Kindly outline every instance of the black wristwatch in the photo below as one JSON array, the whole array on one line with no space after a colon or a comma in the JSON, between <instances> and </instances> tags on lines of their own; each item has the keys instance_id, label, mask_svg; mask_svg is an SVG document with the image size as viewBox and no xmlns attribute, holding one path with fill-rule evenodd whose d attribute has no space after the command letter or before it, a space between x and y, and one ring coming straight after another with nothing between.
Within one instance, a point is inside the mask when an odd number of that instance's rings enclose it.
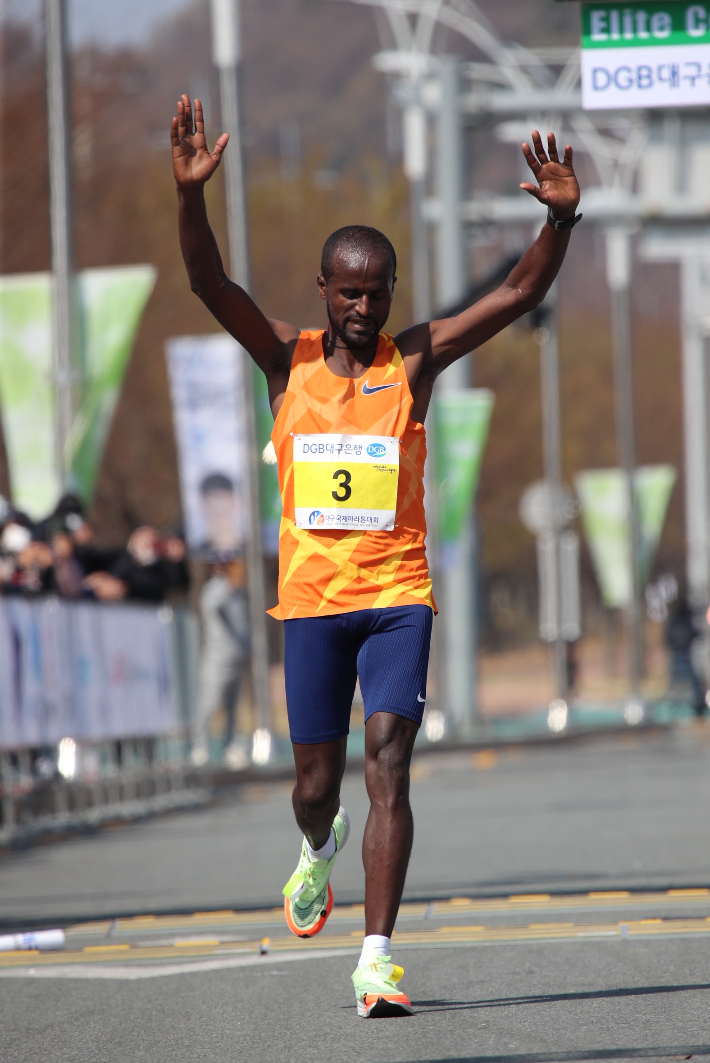
<instances>
[{"instance_id":1,"label":"black wristwatch","mask_svg":"<svg viewBox=\"0 0 710 1063\"><path fill-rule=\"evenodd\" d=\"M548 207L547 221L550 226L557 231L563 231L573 229L583 217L581 213L575 216L565 220L556 219L552 211L552 207Z\"/></svg>"}]
</instances>

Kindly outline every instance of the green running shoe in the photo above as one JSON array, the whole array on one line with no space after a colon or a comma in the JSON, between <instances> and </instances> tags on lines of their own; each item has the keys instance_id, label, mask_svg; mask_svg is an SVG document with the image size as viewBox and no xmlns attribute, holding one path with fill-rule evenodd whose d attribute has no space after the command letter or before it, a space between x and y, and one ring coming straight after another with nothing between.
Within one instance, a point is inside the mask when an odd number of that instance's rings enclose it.
<instances>
[{"instance_id":1,"label":"green running shoe","mask_svg":"<svg viewBox=\"0 0 710 1063\"><path fill-rule=\"evenodd\" d=\"M299 865L282 891L285 897L284 909L287 925L296 936L306 938L314 936L321 931L333 907L333 896L329 881L336 857L346 843L349 835L350 825L346 810L341 806L332 824L336 843L336 852L330 860L311 860L304 837Z\"/></svg>"},{"instance_id":2,"label":"green running shoe","mask_svg":"<svg viewBox=\"0 0 710 1063\"><path fill-rule=\"evenodd\" d=\"M415 1014L409 999L397 985L404 973L404 969L391 963L390 956L376 956L366 968L358 967L352 976L356 994L358 1016L365 1018L396 1017Z\"/></svg>"}]
</instances>

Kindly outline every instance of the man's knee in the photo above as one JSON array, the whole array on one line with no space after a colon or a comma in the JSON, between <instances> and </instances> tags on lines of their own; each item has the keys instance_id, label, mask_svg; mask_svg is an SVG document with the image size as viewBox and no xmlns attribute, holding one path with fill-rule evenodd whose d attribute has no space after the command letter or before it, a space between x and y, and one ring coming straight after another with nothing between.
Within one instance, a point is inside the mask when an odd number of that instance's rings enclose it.
<instances>
[{"instance_id":1,"label":"man's knee","mask_svg":"<svg viewBox=\"0 0 710 1063\"><path fill-rule=\"evenodd\" d=\"M407 751L391 746L387 746L378 750L376 754L367 757L366 766L366 774L368 779L388 788L398 789L408 783L410 763L410 756Z\"/></svg>"},{"instance_id":2,"label":"man's knee","mask_svg":"<svg viewBox=\"0 0 710 1063\"><path fill-rule=\"evenodd\" d=\"M340 787L345 764L347 739L310 746L301 744L293 744L296 769L296 785L293 793L294 807L298 806L316 815L321 811L327 810L332 804L339 802Z\"/></svg>"},{"instance_id":3,"label":"man's knee","mask_svg":"<svg viewBox=\"0 0 710 1063\"><path fill-rule=\"evenodd\" d=\"M340 757L331 757L297 758L297 779L293 796L295 804L308 814L317 816L339 803L342 774L342 766Z\"/></svg>"},{"instance_id":4,"label":"man's knee","mask_svg":"<svg viewBox=\"0 0 710 1063\"><path fill-rule=\"evenodd\" d=\"M313 813L317 813L325 810L331 805L339 801L340 780L333 775L326 775L319 773L304 773L298 775L294 795L294 802L298 802L301 807Z\"/></svg>"}]
</instances>

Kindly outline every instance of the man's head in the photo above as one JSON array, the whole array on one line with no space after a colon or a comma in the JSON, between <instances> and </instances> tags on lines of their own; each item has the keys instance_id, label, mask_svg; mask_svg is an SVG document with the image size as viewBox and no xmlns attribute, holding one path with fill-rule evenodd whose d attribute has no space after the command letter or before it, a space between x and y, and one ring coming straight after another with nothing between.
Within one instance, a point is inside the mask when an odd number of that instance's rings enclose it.
<instances>
[{"instance_id":1,"label":"man's head","mask_svg":"<svg viewBox=\"0 0 710 1063\"><path fill-rule=\"evenodd\" d=\"M318 281L321 298L326 300L329 321L333 331L343 343L352 348L368 348L376 344L379 333L386 323L391 306L396 278L396 254L391 243L383 233L371 227L356 225L337 229L325 242Z\"/></svg>"}]
</instances>

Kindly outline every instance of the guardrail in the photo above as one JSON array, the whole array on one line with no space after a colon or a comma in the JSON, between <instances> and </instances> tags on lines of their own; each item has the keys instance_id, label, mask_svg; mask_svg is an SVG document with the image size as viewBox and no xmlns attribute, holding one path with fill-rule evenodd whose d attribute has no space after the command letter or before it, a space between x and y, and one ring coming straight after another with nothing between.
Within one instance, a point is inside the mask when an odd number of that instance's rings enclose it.
<instances>
[{"instance_id":1,"label":"guardrail","mask_svg":"<svg viewBox=\"0 0 710 1063\"><path fill-rule=\"evenodd\" d=\"M0 599L0 842L48 830L95 823L120 816L139 815L205 800L206 791L199 774L185 764L196 698L198 639L197 617L186 608L62 601L53 597L32 600L9 597Z\"/></svg>"}]
</instances>

